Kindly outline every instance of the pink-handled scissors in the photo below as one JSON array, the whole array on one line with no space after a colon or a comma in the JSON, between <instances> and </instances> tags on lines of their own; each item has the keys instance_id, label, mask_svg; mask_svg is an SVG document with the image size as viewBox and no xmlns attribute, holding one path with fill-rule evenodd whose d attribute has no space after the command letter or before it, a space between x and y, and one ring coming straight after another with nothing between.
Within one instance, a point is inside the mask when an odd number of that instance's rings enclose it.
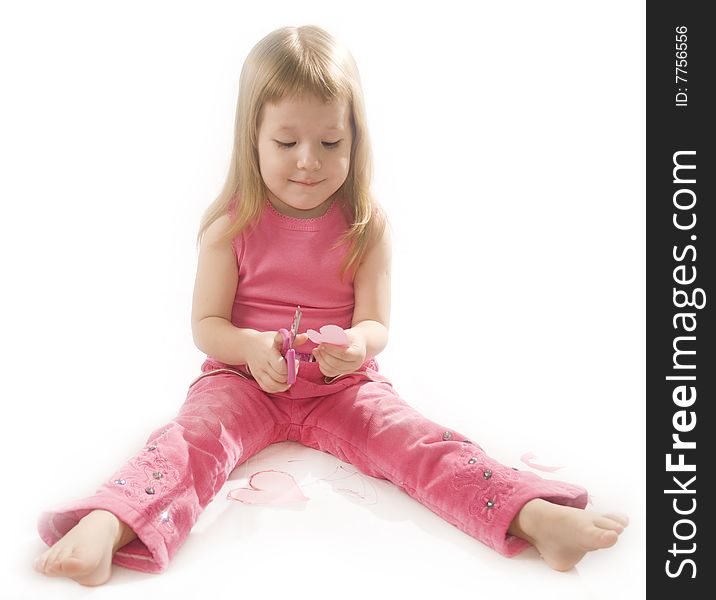
<instances>
[{"instance_id":1,"label":"pink-handled scissors","mask_svg":"<svg viewBox=\"0 0 716 600\"><path fill-rule=\"evenodd\" d=\"M287 382L292 385L296 380L295 348L292 347L297 335L302 313L299 305L296 310L290 332L282 327L279 331L283 339L282 350L282 354L287 362L288 374Z\"/></svg>"}]
</instances>

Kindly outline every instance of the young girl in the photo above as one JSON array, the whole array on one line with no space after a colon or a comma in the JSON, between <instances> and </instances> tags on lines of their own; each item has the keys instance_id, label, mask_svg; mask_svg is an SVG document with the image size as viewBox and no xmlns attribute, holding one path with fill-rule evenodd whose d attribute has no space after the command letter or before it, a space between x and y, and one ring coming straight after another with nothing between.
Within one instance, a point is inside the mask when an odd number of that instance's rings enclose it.
<instances>
[{"instance_id":1,"label":"young girl","mask_svg":"<svg viewBox=\"0 0 716 600\"><path fill-rule=\"evenodd\" d=\"M374 477L390 480L441 517L508 558L533 544L550 567L561 571L571 569L588 551L614 546L628 519L622 515L584 512L589 496L584 488L499 464L459 432L434 423L409 406L380 372L375 358L386 346L389 326L391 242L386 215L370 193L371 152L358 70L349 52L319 27L281 28L262 39L249 53L241 74L231 166L223 191L204 214L198 237L200 248L192 311L194 343L208 355L176 418L149 435L146 446L100 486L95 495L45 511L38 520L39 535L50 547L34 564L41 574L70 577L85 585L99 585L110 579L112 563L153 574L164 571L201 514L235 468L273 442L292 440L334 455ZM310 341L306 331L331 324L344 328L347 340ZM287 332L300 311L300 333Z\"/></svg>"}]
</instances>

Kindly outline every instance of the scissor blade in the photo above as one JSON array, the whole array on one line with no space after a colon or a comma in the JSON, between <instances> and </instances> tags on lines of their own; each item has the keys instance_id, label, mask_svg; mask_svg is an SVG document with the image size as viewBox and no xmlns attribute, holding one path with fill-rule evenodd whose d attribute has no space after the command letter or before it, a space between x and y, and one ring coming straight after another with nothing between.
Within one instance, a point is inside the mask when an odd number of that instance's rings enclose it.
<instances>
[{"instance_id":1,"label":"scissor blade","mask_svg":"<svg viewBox=\"0 0 716 600\"><path fill-rule=\"evenodd\" d=\"M302 314L300 307L297 307L292 326L292 336L294 340L297 334Z\"/></svg>"}]
</instances>

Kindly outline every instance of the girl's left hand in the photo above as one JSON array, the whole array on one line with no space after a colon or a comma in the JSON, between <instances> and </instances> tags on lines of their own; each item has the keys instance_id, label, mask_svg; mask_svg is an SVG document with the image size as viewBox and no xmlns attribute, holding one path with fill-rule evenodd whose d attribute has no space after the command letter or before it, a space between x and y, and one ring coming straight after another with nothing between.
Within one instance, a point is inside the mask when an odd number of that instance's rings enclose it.
<instances>
[{"instance_id":1,"label":"girl's left hand","mask_svg":"<svg viewBox=\"0 0 716 600\"><path fill-rule=\"evenodd\" d=\"M349 343L348 347L342 347L327 343L322 343L312 350L313 355L317 358L320 370L325 376L334 377L358 370L365 360L366 356L366 344L362 335L351 328L345 330Z\"/></svg>"}]
</instances>

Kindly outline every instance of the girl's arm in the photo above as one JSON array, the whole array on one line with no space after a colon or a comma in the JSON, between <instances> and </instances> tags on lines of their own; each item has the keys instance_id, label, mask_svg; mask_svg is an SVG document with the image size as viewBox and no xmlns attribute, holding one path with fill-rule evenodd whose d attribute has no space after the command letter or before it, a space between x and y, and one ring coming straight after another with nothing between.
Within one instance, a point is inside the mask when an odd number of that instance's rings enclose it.
<instances>
[{"instance_id":1,"label":"girl's arm","mask_svg":"<svg viewBox=\"0 0 716 600\"><path fill-rule=\"evenodd\" d=\"M221 242L220 238L230 223L229 215L223 215L208 227L201 242L193 297L191 321L194 342L201 351L222 362L232 365L246 364L246 352L251 341L260 333L256 330L236 328L231 322L231 313L238 283L238 266L230 241Z\"/></svg>"},{"instance_id":2,"label":"girl's arm","mask_svg":"<svg viewBox=\"0 0 716 600\"><path fill-rule=\"evenodd\" d=\"M229 365L243 365L248 363L247 351L251 342L260 332L256 330L247 328L237 328L227 319L209 316L193 326L193 335L196 346L203 352L219 361Z\"/></svg>"},{"instance_id":3,"label":"girl's arm","mask_svg":"<svg viewBox=\"0 0 716 600\"><path fill-rule=\"evenodd\" d=\"M391 271L392 243L389 226L387 223L381 239L368 250L356 273L354 281L354 289L355 303L351 331L362 339L366 348L366 359L372 358L381 352L387 344L389 326L391 295Z\"/></svg>"}]
</instances>

